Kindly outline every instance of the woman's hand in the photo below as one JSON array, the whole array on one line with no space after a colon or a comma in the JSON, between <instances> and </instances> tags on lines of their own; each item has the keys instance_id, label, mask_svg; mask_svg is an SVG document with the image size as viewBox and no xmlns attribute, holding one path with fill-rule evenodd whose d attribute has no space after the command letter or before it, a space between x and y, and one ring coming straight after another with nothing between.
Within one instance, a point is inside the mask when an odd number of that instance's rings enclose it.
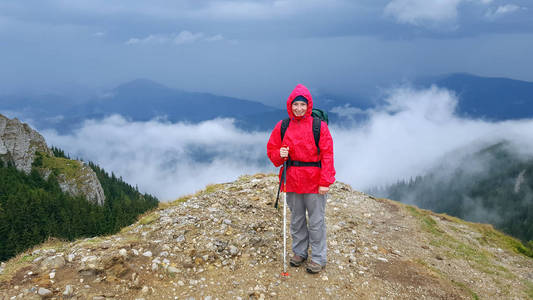
<instances>
[{"instance_id":1,"label":"woman's hand","mask_svg":"<svg viewBox=\"0 0 533 300\"><path fill-rule=\"evenodd\" d=\"M289 154L289 147L283 147L281 148L280 149L280 157L283 158L287 158Z\"/></svg>"},{"instance_id":2,"label":"woman's hand","mask_svg":"<svg viewBox=\"0 0 533 300\"><path fill-rule=\"evenodd\" d=\"M327 193L329 191L329 187L327 187L319 186L319 194L323 195Z\"/></svg>"}]
</instances>

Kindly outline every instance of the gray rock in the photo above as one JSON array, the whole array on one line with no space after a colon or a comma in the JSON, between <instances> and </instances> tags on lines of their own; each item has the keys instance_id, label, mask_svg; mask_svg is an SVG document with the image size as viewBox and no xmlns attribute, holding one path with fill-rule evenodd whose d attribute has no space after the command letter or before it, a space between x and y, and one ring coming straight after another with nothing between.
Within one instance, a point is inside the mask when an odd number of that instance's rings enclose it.
<instances>
[{"instance_id":1,"label":"gray rock","mask_svg":"<svg viewBox=\"0 0 533 300\"><path fill-rule=\"evenodd\" d=\"M38 289L38 293L39 295L44 297L52 295L52 292L49 290L41 287Z\"/></svg>"},{"instance_id":2,"label":"gray rock","mask_svg":"<svg viewBox=\"0 0 533 300\"><path fill-rule=\"evenodd\" d=\"M73 290L72 286L70 285L66 285L65 290L62 294L66 297L68 297L72 296L74 291Z\"/></svg>"},{"instance_id":3,"label":"gray rock","mask_svg":"<svg viewBox=\"0 0 533 300\"><path fill-rule=\"evenodd\" d=\"M125 249L120 249L119 252L120 255L124 257L127 257L127 250Z\"/></svg>"},{"instance_id":4,"label":"gray rock","mask_svg":"<svg viewBox=\"0 0 533 300\"><path fill-rule=\"evenodd\" d=\"M61 256L59 255L55 255L57 256L52 256L44 259L41 263L41 269L43 270L54 269L58 269L66 265L65 259Z\"/></svg>"},{"instance_id":5,"label":"gray rock","mask_svg":"<svg viewBox=\"0 0 533 300\"><path fill-rule=\"evenodd\" d=\"M17 118L10 119L0 114L0 158L5 162L11 160L17 169L29 174L31 170L35 157L35 152L37 151L52 155L52 151L48 148L44 139L39 133L31 128L28 124L22 123Z\"/></svg>"},{"instance_id":6,"label":"gray rock","mask_svg":"<svg viewBox=\"0 0 533 300\"><path fill-rule=\"evenodd\" d=\"M72 195L76 196L81 195L85 196L88 200L99 205L103 205L105 198L104 192L102 187L95 173L90 166L87 165L82 162L73 160L72 163L75 164L79 164L80 168L79 173L78 171L79 176L75 178L67 178L65 174L61 174L57 177L59 185L63 192L66 192Z\"/></svg>"},{"instance_id":7,"label":"gray rock","mask_svg":"<svg viewBox=\"0 0 533 300\"><path fill-rule=\"evenodd\" d=\"M167 270L168 270L168 272L172 274L179 273L180 271L179 269L172 266L169 266Z\"/></svg>"},{"instance_id":8,"label":"gray rock","mask_svg":"<svg viewBox=\"0 0 533 300\"><path fill-rule=\"evenodd\" d=\"M237 255L239 251L238 248L233 245L230 245L229 250L231 255L235 256L236 255Z\"/></svg>"}]
</instances>

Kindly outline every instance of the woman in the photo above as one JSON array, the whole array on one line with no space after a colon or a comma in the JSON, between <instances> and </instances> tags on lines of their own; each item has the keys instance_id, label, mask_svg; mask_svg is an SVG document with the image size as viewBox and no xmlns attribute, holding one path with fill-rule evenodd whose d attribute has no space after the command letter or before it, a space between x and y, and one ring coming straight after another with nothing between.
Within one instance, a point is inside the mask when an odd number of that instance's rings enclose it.
<instances>
[{"instance_id":1,"label":"woman","mask_svg":"<svg viewBox=\"0 0 533 300\"><path fill-rule=\"evenodd\" d=\"M299 267L308 257L309 244L312 255L306 269L310 273L318 273L325 267L327 251L325 216L326 194L329 190L329 186L335 182L335 172L333 158L333 142L326 122L321 122L319 143L317 148L313 131L313 119L311 115L313 103L310 92L305 86L298 84L287 99L287 111L290 118L290 122L282 141L281 134L282 121L278 122L271 134L267 147L267 154L269 158L276 167L281 166L287 158L289 162L286 184L287 203L291 211L291 223L290 228L292 239L292 249L294 254L290 259L290 266ZM280 178L283 171L280 169ZM306 211L308 215L308 221L306 217Z\"/></svg>"}]
</instances>

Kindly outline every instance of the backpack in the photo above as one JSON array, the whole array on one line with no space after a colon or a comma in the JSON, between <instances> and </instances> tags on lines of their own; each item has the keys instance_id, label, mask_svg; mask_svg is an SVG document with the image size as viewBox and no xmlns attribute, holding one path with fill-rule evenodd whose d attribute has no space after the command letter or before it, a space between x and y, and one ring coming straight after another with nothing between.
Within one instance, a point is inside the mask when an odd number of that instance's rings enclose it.
<instances>
[{"instance_id":1,"label":"backpack","mask_svg":"<svg viewBox=\"0 0 533 300\"><path fill-rule=\"evenodd\" d=\"M320 109L313 108L311 116L313 117L313 132L315 143L318 153L320 153L319 144L320 136L321 122L323 121L327 123L325 124L329 124L328 116L326 112ZM287 118L282 121L281 128L281 139L283 142L283 139L290 122L290 118Z\"/></svg>"}]
</instances>

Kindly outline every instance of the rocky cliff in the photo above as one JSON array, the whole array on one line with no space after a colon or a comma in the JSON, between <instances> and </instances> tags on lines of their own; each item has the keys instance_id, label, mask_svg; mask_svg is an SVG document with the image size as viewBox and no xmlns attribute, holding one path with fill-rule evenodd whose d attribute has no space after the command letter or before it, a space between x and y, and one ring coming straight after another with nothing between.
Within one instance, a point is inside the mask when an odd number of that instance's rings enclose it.
<instances>
[{"instance_id":1,"label":"rocky cliff","mask_svg":"<svg viewBox=\"0 0 533 300\"><path fill-rule=\"evenodd\" d=\"M533 296L533 259L519 253L523 247L518 241L495 230L488 225L470 223L444 215L436 214L386 199L378 199L353 190L347 185L338 182L332 186L327 205L328 265L324 271L316 275L307 274L303 268L289 268L290 278L282 280L282 214L272 206L277 186L277 176L260 174L253 176L244 176L235 182L210 186L194 195L184 197L159 207L116 235L79 240L71 243L52 241L21 254L2 265L0 288L3 299L38 299L42 298L71 299L523 299Z\"/></svg>"},{"instance_id":2,"label":"rocky cliff","mask_svg":"<svg viewBox=\"0 0 533 300\"><path fill-rule=\"evenodd\" d=\"M27 124L21 122L17 119L10 119L0 114L0 160L6 162L12 162L16 168L28 174L31 172L32 166L36 166L41 173L46 179L52 172L56 175L59 183L62 190L76 196L81 195L85 196L88 200L103 205L105 198L104 191L94 171L84 163L79 161L61 158L56 158L48 147L44 138Z\"/></svg>"},{"instance_id":3,"label":"rocky cliff","mask_svg":"<svg viewBox=\"0 0 533 300\"><path fill-rule=\"evenodd\" d=\"M5 162L12 161L17 169L21 170L28 174L31 170L35 155L37 151L45 153L49 155L53 155L51 151L49 150L43 137L36 131L31 128L28 124L22 123L17 119L10 119L0 114L0 158Z\"/></svg>"}]
</instances>

